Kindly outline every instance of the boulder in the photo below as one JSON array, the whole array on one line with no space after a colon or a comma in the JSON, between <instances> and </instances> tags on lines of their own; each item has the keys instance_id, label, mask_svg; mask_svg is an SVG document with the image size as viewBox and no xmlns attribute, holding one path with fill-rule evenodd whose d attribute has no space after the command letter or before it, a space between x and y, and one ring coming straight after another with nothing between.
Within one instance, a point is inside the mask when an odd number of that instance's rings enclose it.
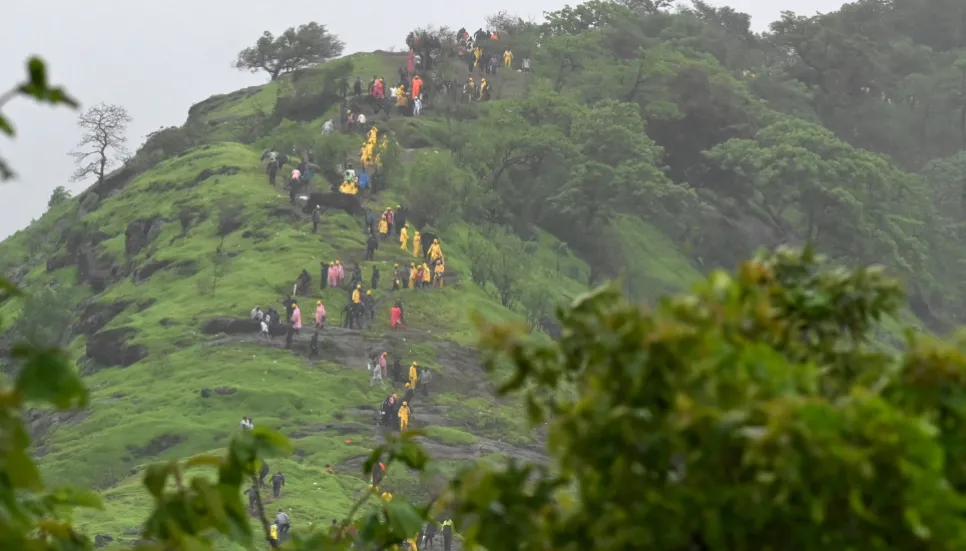
<instances>
[{"instance_id":1,"label":"boulder","mask_svg":"<svg viewBox=\"0 0 966 551\"><path fill-rule=\"evenodd\" d=\"M154 217L138 219L129 223L125 232L125 252L128 258L135 256L152 242L159 234L165 225L165 221L161 217L154 216Z\"/></svg>"},{"instance_id":2,"label":"boulder","mask_svg":"<svg viewBox=\"0 0 966 551\"><path fill-rule=\"evenodd\" d=\"M353 215L364 214L365 211L358 197L341 193L333 193L313 192L309 196L303 208L303 213L310 215L315 206L320 206L324 209L339 209Z\"/></svg>"},{"instance_id":3,"label":"boulder","mask_svg":"<svg viewBox=\"0 0 966 551\"><path fill-rule=\"evenodd\" d=\"M131 327L123 327L99 332L88 338L86 349L86 356L94 361L101 367L110 367L114 366L127 367L146 357L148 353L147 348L142 345L135 345L129 346L124 343L139 331Z\"/></svg>"},{"instance_id":4,"label":"boulder","mask_svg":"<svg viewBox=\"0 0 966 551\"><path fill-rule=\"evenodd\" d=\"M202 325L201 330L203 334L220 334L222 333L230 335L247 334L259 331L259 326L256 322L249 319L228 318L224 317L211 319L207 321Z\"/></svg>"},{"instance_id":5,"label":"boulder","mask_svg":"<svg viewBox=\"0 0 966 551\"><path fill-rule=\"evenodd\" d=\"M94 540L94 544L95 548L102 548L107 546L112 543L115 539L111 536L106 534L96 534Z\"/></svg>"},{"instance_id":6,"label":"boulder","mask_svg":"<svg viewBox=\"0 0 966 551\"><path fill-rule=\"evenodd\" d=\"M81 334L89 336L93 335L99 331L104 327L113 319L127 308L133 302L125 300L118 300L110 303L93 302L86 305L81 312L72 328L72 334Z\"/></svg>"}]
</instances>

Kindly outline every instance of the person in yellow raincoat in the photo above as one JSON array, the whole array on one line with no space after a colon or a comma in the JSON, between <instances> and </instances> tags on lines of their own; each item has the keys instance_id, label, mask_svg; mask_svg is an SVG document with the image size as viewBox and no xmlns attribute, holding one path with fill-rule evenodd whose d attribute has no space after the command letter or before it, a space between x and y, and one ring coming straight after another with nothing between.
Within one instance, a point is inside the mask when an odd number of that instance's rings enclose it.
<instances>
[{"instance_id":1,"label":"person in yellow raincoat","mask_svg":"<svg viewBox=\"0 0 966 551\"><path fill-rule=\"evenodd\" d=\"M421 237L419 231L415 231L413 238L413 256L417 258L422 257L422 248Z\"/></svg>"},{"instance_id":2,"label":"person in yellow raincoat","mask_svg":"<svg viewBox=\"0 0 966 551\"><path fill-rule=\"evenodd\" d=\"M432 273L426 262L424 262L421 267L422 273L422 280L424 288L429 288L431 285Z\"/></svg>"},{"instance_id":3,"label":"person in yellow raincoat","mask_svg":"<svg viewBox=\"0 0 966 551\"><path fill-rule=\"evenodd\" d=\"M416 289L416 268L415 263L411 263L409 270L409 283L408 288L412 289Z\"/></svg>"},{"instance_id":4,"label":"person in yellow raincoat","mask_svg":"<svg viewBox=\"0 0 966 551\"><path fill-rule=\"evenodd\" d=\"M504 53L503 57L504 63L505 68L511 68L513 58L513 54L511 50L507 49Z\"/></svg>"},{"instance_id":5,"label":"person in yellow raincoat","mask_svg":"<svg viewBox=\"0 0 966 551\"><path fill-rule=\"evenodd\" d=\"M436 264L434 270L434 287L441 288L443 287L443 276L445 268L444 263L441 258Z\"/></svg>"},{"instance_id":6,"label":"person in yellow raincoat","mask_svg":"<svg viewBox=\"0 0 966 551\"><path fill-rule=\"evenodd\" d=\"M351 299L354 304L358 304L361 303L361 285L357 285L355 289L353 290L352 294Z\"/></svg>"},{"instance_id":7,"label":"person in yellow raincoat","mask_svg":"<svg viewBox=\"0 0 966 551\"><path fill-rule=\"evenodd\" d=\"M402 272L400 269L398 264L394 264L393 273L393 285L391 290L394 291L399 290L402 286Z\"/></svg>"},{"instance_id":8,"label":"person in yellow raincoat","mask_svg":"<svg viewBox=\"0 0 966 551\"><path fill-rule=\"evenodd\" d=\"M384 239L388 236L388 222L387 218L385 214L383 214L379 222L378 230L381 238Z\"/></svg>"},{"instance_id":9,"label":"person in yellow raincoat","mask_svg":"<svg viewBox=\"0 0 966 551\"><path fill-rule=\"evenodd\" d=\"M277 524L272 524L270 528L270 534L271 538L277 542L278 540L278 529Z\"/></svg>"},{"instance_id":10,"label":"person in yellow raincoat","mask_svg":"<svg viewBox=\"0 0 966 551\"><path fill-rule=\"evenodd\" d=\"M405 87L401 84L397 89L397 107L405 107L407 104L407 99Z\"/></svg>"},{"instance_id":11,"label":"person in yellow raincoat","mask_svg":"<svg viewBox=\"0 0 966 551\"><path fill-rule=\"evenodd\" d=\"M430 247L428 251L429 258L432 263L440 259L442 256L441 246L439 244L438 239L434 239L433 243Z\"/></svg>"},{"instance_id":12,"label":"person in yellow raincoat","mask_svg":"<svg viewBox=\"0 0 966 551\"><path fill-rule=\"evenodd\" d=\"M400 237L401 249L408 251L408 245L409 237L408 228L405 226L400 229Z\"/></svg>"},{"instance_id":13,"label":"person in yellow raincoat","mask_svg":"<svg viewBox=\"0 0 966 551\"><path fill-rule=\"evenodd\" d=\"M488 84L486 79L484 76L481 80L479 87L479 100L483 100L485 95L487 91Z\"/></svg>"},{"instance_id":14,"label":"person in yellow raincoat","mask_svg":"<svg viewBox=\"0 0 966 551\"><path fill-rule=\"evenodd\" d=\"M407 540L409 544L408 551L418 551L416 540L415 538L411 538Z\"/></svg>"},{"instance_id":15,"label":"person in yellow raincoat","mask_svg":"<svg viewBox=\"0 0 966 551\"><path fill-rule=\"evenodd\" d=\"M409 369L409 383L411 388L415 391L417 386L418 378L418 369L417 371L418 366L417 362L413 362Z\"/></svg>"},{"instance_id":16,"label":"person in yellow raincoat","mask_svg":"<svg viewBox=\"0 0 966 551\"><path fill-rule=\"evenodd\" d=\"M474 68L479 67L480 60L482 56L483 52L481 48L477 46L474 50Z\"/></svg>"},{"instance_id":17,"label":"person in yellow raincoat","mask_svg":"<svg viewBox=\"0 0 966 551\"><path fill-rule=\"evenodd\" d=\"M407 430L408 428L410 413L410 409L407 402L404 401L400 407L398 414L400 421L400 431L403 432Z\"/></svg>"},{"instance_id":18,"label":"person in yellow raincoat","mask_svg":"<svg viewBox=\"0 0 966 551\"><path fill-rule=\"evenodd\" d=\"M385 492L381 494L380 498L383 503L387 503L391 501L393 497L391 493L389 492Z\"/></svg>"}]
</instances>

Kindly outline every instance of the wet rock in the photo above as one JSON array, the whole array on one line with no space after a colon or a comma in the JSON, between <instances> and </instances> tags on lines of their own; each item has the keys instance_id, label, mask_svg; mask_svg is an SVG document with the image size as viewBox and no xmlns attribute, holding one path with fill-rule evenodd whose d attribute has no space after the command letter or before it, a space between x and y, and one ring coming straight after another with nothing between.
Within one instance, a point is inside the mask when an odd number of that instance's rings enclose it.
<instances>
[{"instance_id":1,"label":"wet rock","mask_svg":"<svg viewBox=\"0 0 966 551\"><path fill-rule=\"evenodd\" d=\"M94 544L95 548L101 548L105 547L114 541L114 539L112 536L105 534L96 534L94 540Z\"/></svg>"},{"instance_id":2,"label":"wet rock","mask_svg":"<svg viewBox=\"0 0 966 551\"><path fill-rule=\"evenodd\" d=\"M67 253L61 253L48 258L46 265L46 271L49 273L73 265L74 261L74 257Z\"/></svg>"},{"instance_id":3,"label":"wet rock","mask_svg":"<svg viewBox=\"0 0 966 551\"><path fill-rule=\"evenodd\" d=\"M258 331L259 327L257 323L249 319L225 318L215 318L205 322L201 328L201 332L205 334L217 334L222 333L231 335L246 334Z\"/></svg>"},{"instance_id":4,"label":"wet rock","mask_svg":"<svg viewBox=\"0 0 966 551\"><path fill-rule=\"evenodd\" d=\"M113 319L131 305L133 301L122 300L118 300L110 303L106 303L94 302L86 305L81 312L72 328L72 334L81 334L89 336L93 335L99 331L104 327Z\"/></svg>"},{"instance_id":5,"label":"wet rock","mask_svg":"<svg viewBox=\"0 0 966 551\"><path fill-rule=\"evenodd\" d=\"M198 266L196 261L192 260L184 260L186 261L181 261L175 264L173 268L179 276L187 278L193 276L198 272Z\"/></svg>"},{"instance_id":6,"label":"wet rock","mask_svg":"<svg viewBox=\"0 0 966 551\"><path fill-rule=\"evenodd\" d=\"M205 180L217 175L232 175L238 173L239 167L223 166L215 170L205 169L199 173L193 182L193 185L197 185Z\"/></svg>"},{"instance_id":7,"label":"wet rock","mask_svg":"<svg viewBox=\"0 0 966 551\"><path fill-rule=\"evenodd\" d=\"M210 389L207 388L203 388L200 393L202 398L206 399L211 397L212 393Z\"/></svg>"},{"instance_id":8,"label":"wet rock","mask_svg":"<svg viewBox=\"0 0 966 551\"><path fill-rule=\"evenodd\" d=\"M132 276L135 284L140 284L148 280L155 273L170 266L173 262L169 260L152 260L134 271Z\"/></svg>"},{"instance_id":9,"label":"wet rock","mask_svg":"<svg viewBox=\"0 0 966 551\"><path fill-rule=\"evenodd\" d=\"M119 280L124 275L120 267L112 257L92 247L84 247L78 250L76 260L77 268L77 283L87 284L97 293L104 291L109 285Z\"/></svg>"},{"instance_id":10,"label":"wet rock","mask_svg":"<svg viewBox=\"0 0 966 551\"><path fill-rule=\"evenodd\" d=\"M350 214L364 214L364 210L358 197L340 193L330 193L312 192L303 208L303 213L310 214L317 204L323 208L338 209L342 210Z\"/></svg>"},{"instance_id":11,"label":"wet rock","mask_svg":"<svg viewBox=\"0 0 966 551\"><path fill-rule=\"evenodd\" d=\"M237 391L237 389L232 387L217 387L214 392L222 396L235 394Z\"/></svg>"},{"instance_id":12,"label":"wet rock","mask_svg":"<svg viewBox=\"0 0 966 551\"><path fill-rule=\"evenodd\" d=\"M164 451L173 447L185 441L185 437L178 435L167 434L152 439L147 445L140 447L130 445L125 448L133 457L138 459L143 458L154 457L160 454Z\"/></svg>"},{"instance_id":13,"label":"wet rock","mask_svg":"<svg viewBox=\"0 0 966 551\"><path fill-rule=\"evenodd\" d=\"M129 327L124 327L98 332L87 340L86 356L95 361L99 367L110 367L115 366L126 367L134 364L147 356L147 348L142 345L125 346L125 341L137 333L136 329Z\"/></svg>"},{"instance_id":14,"label":"wet rock","mask_svg":"<svg viewBox=\"0 0 966 551\"><path fill-rule=\"evenodd\" d=\"M135 256L151 243L161 232L166 222L161 217L153 217L134 220L128 224L125 233L125 252L128 258Z\"/></svg>"},{"instance_id":15,"label":"wet rock","mask_svg":"<svg viewBox=\"0 0 966 551\"><path fill-rule=\"evenodd\" d=\"M159 321L159 323L162 327L169 328L175 325L174 321L168 318L164 318Z\"/></svg>"}]
</instances>

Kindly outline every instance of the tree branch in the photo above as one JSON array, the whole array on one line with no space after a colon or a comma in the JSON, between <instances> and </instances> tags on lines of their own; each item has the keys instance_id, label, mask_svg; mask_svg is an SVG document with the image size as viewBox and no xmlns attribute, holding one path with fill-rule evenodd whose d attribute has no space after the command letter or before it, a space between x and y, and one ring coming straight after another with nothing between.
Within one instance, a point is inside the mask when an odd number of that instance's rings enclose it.
<instances>
[{"instance_id":1,"label":"tree branch","mask_svg":"<svg viewBox=\"0 0 966 551\"><path fill-rule=\"evenodd\" d=\"M259 489L259 482L257 474L253 473L252 476L252 490L255 496L256 511L264 532L266 541L270 544L271 548L275 549L279 547L279 542L271 537L270 525L266 516L263 505L261 501Z\"/></svg>"}]
</instances>

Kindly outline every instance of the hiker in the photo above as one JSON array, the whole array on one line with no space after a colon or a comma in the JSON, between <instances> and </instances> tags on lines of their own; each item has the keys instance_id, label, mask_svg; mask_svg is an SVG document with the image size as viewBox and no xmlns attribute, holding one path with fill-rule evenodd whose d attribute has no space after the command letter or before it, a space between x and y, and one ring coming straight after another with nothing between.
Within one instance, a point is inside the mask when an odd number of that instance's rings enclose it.
<instances>
[{"instance_id":1,"label":"hiker","mask_svg":"<svg viewBox=\"0 0 966 551\"><path fill-rule=\"evenodd\" d=\"M408 428L410 417L410 409L407 402L403 401L398 413L399 418L400 422L400 432L405 432Z\"/></svg>"},{"instance_id":2,"label":"hiker","mask_svg":"<svg viewBox=\"0 0 966 551\"><path fill-rule=\"evenodd\" d=\"M426 289L430 288L432 275L431 271L425 261L420 268L422 279L422 286Z\"/></svg>"},{"instance_id":3,"label":"hiker","mask_svg":"<svg viewBox=\"0 0 966 551\"><path fill-rule=\"evenodd\" d=\"M365 230L367 234L373 234L374 232L375 217L371 209L367 209L365 222L366 224L366 230Z\"/></svg>"},{"instance_id":4,"label":"hiker","mask_svg":"<svg viewBox=\"0 0 966 551\"><path fill-rule=\"evenodd\" d=\"M414 100L419 97L423 85L423 81L419 75L415 75L412 80L412 96Z\"/></svg>"},{"instance_id":5,"label":"hiker","mask_svg":"<svg viewBox=\"0 0 966 551\"><path fill-rule=\"evenodd\" d=\"M401 270L398 264L394 264L392 277L393 279L393 285L390 291L395 291L400 289L402 284L402 278L403 278Z\"/></svg>"},{"instance_id":6,"label":"hiker","mask_svg":"<svg viewBox=\"0 0 966 551\"><path fill-rule=\"evenodd\" d=\"M437 524L431 520L425 524L424 533L422 544L428 549L432 549L433 545L433 541L435 537L437 529Z\"/></svg>"},{"instance_id":7,"label":"hiker","mask_svg":"<svg viewBox=\"0 0 966 551\"><path fill-rule=\"evenodd\" d=\"M317 233L318 228L321 218L321 210L319 205L316 205L312 211L313 233Z\"/></svg>"},{"instance_id":8,"label":"hiker","mask_svg":"<svg viewBox=\"0 0 966 551\"><path fill-rule=\"evenodd\" d=\"M386 213L383 213L380 219L378 227L379 237L383 240L385 240L388 234L389 230L389 224L388 219Z\"/></svg>"},{"instance_id":9,"label":"hiker","mask_svg":"<svg viewBox=\"0 0 966 551\"><path fill-rule=\"evenodd\" d=\"M528 74L531 70L531 61L529 57L525 57L522 62L521 67L523 72Z\"/></svg>"},{"instance_id":10,"label":"hiker","mask_svg":"<svg viewBox=\"0 0 966 551\"><path fill-rule=\"evenodd\" d=\"M261 309L257 304L250 313L250 319L257 322L262 320L264 318L264 314Z\"/></svg>"},{"instance_id":11,"label":"hiker","mask_svg":"<svg viewBox=\"0 0 966 551\"><path fill-rule=\"evenodd\" d=\"M408 228L404 226L400 230L400 245L401 243L400 249L404 250L408 252L408 247L409 235Z\"/></svg>"},{"instance_id":12,"label":"hiker","mask_svg":"<svg viewBox=\"0 0 966 551\"><path fill-rule=\"evenodd\" d=\"M265 482L264 480L270 471L270 468L267 462L263 461L262 467L259 474L259 487L265 487ZM251 419L248 420L251 422Z\"/></svg>"},{"instance_id":13,"label":"hiker","mask_svg":"<svg viewBox=\"0 0 966 551\"><path fill-rule=\"evenodd\" d=\"M277 524L272 524L270 527L269 536L273 544L277 544L279 541L279 530Z\"/></svg>"},{"instance_id":14,"label":"hiker","mask_svg":"<svg viewBox=\"0 0 966 551\"><path fill-rule=\"evenodd\" d=\"M247 416L242 418L242 420L240 424L241 429L246 430L250 430L254 427L253 426Z\"/></svg>"},{"instance_id":15,"label":"hiker","mask_svg":"<svg viewBox=\"0 0 966 551\"><path fill-rule=\"evenodd\" d=\"M395 358L390 373L390 378L394 383L403 380L402 366L399 358Z\"/></svg>"},{"instance_id":16,"label":"hiker","mask_svg":"<svg viewBox=\"0 0 966 551\"><path fill-rule=\"evenodd\" d=\"M504 68L510 69L512 65L513 55L512 51L508 47L503 55L504 63Z\"/></svg>"},{"instance_id":17,"label":"hiker","mask_svg":"<svg viewBox=\"0 0 966 551\"><path fill-rule=\"evenodd\" d=\"M381 274L378 266L373 266L373 270L370 282L370 288L373 290L377 289Z\"/></svg>"},{"instance_id":18,"label":"hiker","mask_svg":"<svg viewBox=\"0 0 966 551\"><path fill-rule=\"evenodd\" d=\"M418 230L414 231L413 240L413 257L418 258L422 256L422 247L421 236Z\"/></svg>"},{"instance_id":19,"label":"hiker","mask_svg":"<svg viewBox=\"0 0 966 551\"><path fill-rule=\"evenodd\" d=\"M280 492L285 483L285 477L281 472L277 472L271 479L273 487L273 497L277 499L280 495Z\"/></svg>"},{"instance_id":20,"label":"hiker","mask_svg":"<svg viewBox=\"0 0 966 551\"><path fill-rule=\"evenodd\" d=\"M397 206L394 213L394 225L397 229L397 233L401 234L402 230L406 225L406 210L402 206L398 205ZM408 235L407 240L408 242Z\"/></svg>"},{"instance_id":21,"label":"hiker","mask_svg":"<svg viewBox=\"0 0 966 551\"><path fill-rule=\"evenodd\" d=\"M381 371L383 378L387 378L388 374L387 368L388 356L388 352L383 352L380 356L378 362L379 367Z\"/></svg>"},{"instance_id":22,"label":"hiker","mask_svg":"<svg viewBox=\"0 0 966 551\"><path fill-rule=\"evenodd\" d=\"M248 495L248 503L249 510L252 514L256 511L257 505L256 506L257 491L254 487L250 487L242 493Z\"/></svg>"},{"instance_id":23,"label":"hiker","mask_svg":"<svg viewBox=\"0 0 966 551\"><path fill-rule=\"evenodd\" d=\"M332 268L330 268L330 281L329 286L333 288L339 287L343 284L345 276L344 269L342 265L340 260L337 259L334 264Z\"/></svg>"},{"instance_id":24,"label":"hiker","mask_svg":"<svg viewBox=\"0 0 966 551\"><path fill-rule=\"evenodd\" d=\"M320 329L324 328L324 324L326 320L326 311L323 302L320 300L318 300L315 315L315 326Z\"/></svg>"},{"instance_id":25,"label":"hiker","mask_svg":"<svg viewBox=\"0 0 966 551\"><path fill-rule=\"evenodd\" d=\"M411 387L415 390L419 379L418 374L418 363L414 361L411 365L409 369L408 376L409 383Z\"/></svg>"},{"instance_id":26,"label":"hiker","mask_svg":"<svg viewBox=\"0 0 966 551\"><path fill-rule=\"evenodd\" d=\"M270 331L269 324L267 319L263 319L259 322L260 326L259 337L263 336L270 341L272 338Z\"/></svg>"},{"instance_id":27,"label":"hiker","mask_svg":"<svg viewBox=\"0 0 966 551\"><path fill-rule=\"evenodd\" d=\"M362 84L361 77L357 77L357 78L353 86L353 91L355 96L357 96L357 97L362 95Z\"/></svg>"},{"instance_id":28,"label":"hiker","mask_svg":"<svg viewBox=\"0 0 966 551\"><path fill-rule=\"evenodd\" d=\"M324 261L320 261L320 290L324 290L327 286L328 281L329 265Z\"/></svg>"},{"instance_id":29,"label":"hiker","mask_svg":"<svg viewBox=\"0 0 966 551\"><path fill-rule=\"evenodd\" d=\"M416 97L413 101L413 116L418 117L423 109L423 103L421 97Z\"/></svg>"},{"instance_id":30,"label":"hiker","mask_svg":"<svg viewBox=\"0 0 966 551\"><path fill-rule=\"evenodd\" d=\"M391 426L392 417L393 417L398 396L397 394L392 394L385 399L380 410L381 416L381 424L386 427Z\"/></svg>"},{"instance_id":31,"label":"hiker","mask_svg":"<svg viewBox=\"0 0 966 551\"><path fill-rule=\"evenodd\" d=\"M336 288L338 286L337 279L337 272L335 263L330 261L327 268L327 283L328 287L332 288Z\"/></svg>"},{"instance_id":32,"label":"hiker","mask_svg":"<svg viewBox=\"0 0 966 551\"><path fill-rule=\"evenodd\" d=\"M331 118L323 124L322 129L322 134L326 136L331 135L334 131L334 122Z\"/></svg>"},{"instance_id":33,"label":"hiker","mask_svg":"<svg viewBox=\"0 0 966 551\"><path fill-rule=\"evenodd\" d=\"M360 264L356 264L353 270L352 276L349 284L350 288L356 286L361 285L362 279L362 272Z\"/></svg>"},{"instance_id":34,"label":"hiker","mask_svg":"<svg viewBox=\"0 0 966 551\"><path fill-rule=\"evenodd\" d=\"M370 233L367 240L366 257L366 261L374 261L374 253L378 246L378 240L375 235Z\"/></svg>"},{"instance_id":35,"label":"hiker","mask_svg":"<svg viewBox=\"0 0 966 551\"><path fill-rule=\"evenodd\" d=\"M363 306L365 310L366 316L370 323L374 321L375 309L375 300L372 293L372 289L366 291L366 295L363 299Z\"/></svg>"},{"instance_id":36,"label":"hiker","mask_svg":"<svg viewBox=\"0 0 966 551\"><path fill-rule=\"evenodd\" d=\"M435 261L442 258L443 254L438 239L434 239L432 245L428 248L427 254L431 262Z\"/></svg>"},{"instance_id":37,"label":"hiker","mask_svg":"<svg viewBox=\"0 0 966 551\"><path fill-rule=\"evenodd\" d=\"M274 188L276 184L276 179L279 168L283 165L286 160L285 156L272 149L270 149L263 152L260 160L268 160L266 171L268 175L268 183Z\"/></svg>"},{"instance_id":38,"label":"hiker","mask_svg":"<svg viewBox=\"0 0 966 551\"><path fill-rule=\"evenodd\" d=\"M316 357L318 353L319 332L317 329L313 334L313 335L310 341L310 350L309 357L312 358Z\"/></svg>"},{"instance_id":39,"label":"hiker","mask_svg":"<svg viewBox=\"0 0 966 551\"><path fill-rule=\"evenodd\" d=\"M279 510L279 511L275 518L275 523L279 529L279 533L280 541L284 541L287 537L290 527L290 518L283 510ZM284 485L284 479L283 482Z\"/></svg>"},{"instance_id":40,"label":"hiker","mask_svg":"<svg viewBox=\"0 0 966 551\"><path fill-rule=\"evenodd\" d=\"M415 263L410 263L409 271L409 275L407 288L416 289L417 285L418 277L418 271Z\"/></svg>"},{"instance_id":41,"label":"hiker","mask_svg":"<svg viewBox=\"0 0 966 551\"><path fill-rule=\"evenodd\" d=\"M380 484L384 477L386 468L382 462L377 462L379 463L374 464L371 472L371 483L373 487L377 487Z\"/></svg>"},{"instance_id":42,"label":"hiker","mask_svg":"<svg viewBox=\"0 0 966 551\"><path fill-rule=\"evenodd\" d=\"M452 520L448 519L442 523L442 532L444 543L444 551L451 551L452 540L453 532L453 524Z\"/></svg>"},{"instance_id":43,"label":"hiker","mask_svg":"<svg viewBox=\"0 0 966 551\"><path fill-rule=\"evenodd\" d=\"M432 372L428 368L424 367L419 374L419 385L421 392L423 396L428 397L429 393L428 385L432 379Z\"/></svg>"},{"instance_id":44,"label":"hiker","mask_svg":"<svg viewBox=\"0 0 966 551\"><path fill-rule=\"evenodd\" d=\"M403 398L403 401L412 404L415 396L415 390L411 384L407 382L404 386L405 390Z\"/></svg>"},{"instance_id":45,"label":"hiker","mask_svg":"<svg viewBox=\"0 0 966 551\"><path fill-rule=\"evenodd\" d=\"M397 331L402 324L402 313L400 305L398 303L390 310L390 326L392 331Z\"/></svg>"},{"instance_id":46,"label":"hiker","mask_svg":"<svg viewBox=\"0 0 966 551\"><path fill-rule=\"evenodd\" d=\"M443 288L443 277L445 268L444 263L442 259L438 260L433 269L434 273L433 275L434 279L433 282L433 286L437 288Z\"/></svg>"},{"instance_id":47,"label":"hiker","mask_svg":"<svg viewBox=\"0 0 966 551\"><path fill-rule=\"evenodd\" d=\"M370 387L371 389L377 382L383 390L385 390L385 382L383 378L383 374L377 362L370 359L367 365L367 368L371 376L370 381Z\"/></svg>"},{"instance_id":48,"label":"hiker","mask_svg":"<svg viewBox=\"0 0 966 551\"><path fill-rule=\"evenodd\" d=\"M300 309L298 305L293 301L292 305L293 309L292 314L290 320L292 324L292 328L295 333L299 333L302 327L302 318Z\"/></svg>"}]
</instances>

